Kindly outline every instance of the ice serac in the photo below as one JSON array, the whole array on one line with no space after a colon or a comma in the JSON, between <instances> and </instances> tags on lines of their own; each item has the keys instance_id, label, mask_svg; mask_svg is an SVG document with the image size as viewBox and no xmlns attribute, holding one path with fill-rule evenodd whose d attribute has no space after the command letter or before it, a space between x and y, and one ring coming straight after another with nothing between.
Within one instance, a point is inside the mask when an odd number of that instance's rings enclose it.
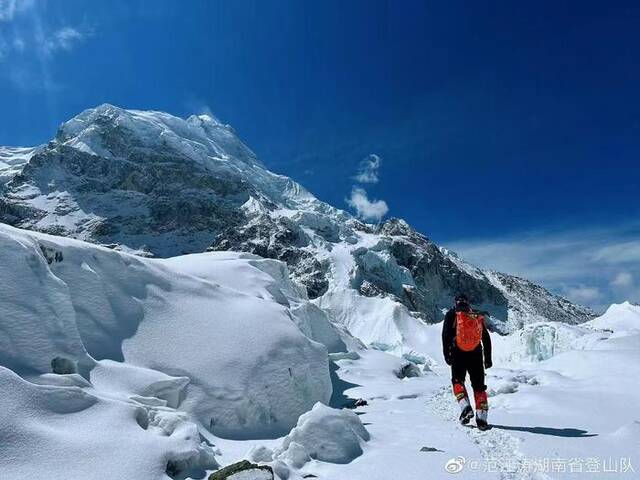
<instances>
[{"instance_id":1,"label":"ice serac","mask_svg":"<svg viewBox=\"0 0 640 480\"><path fill-rule=\"evenodd\" d=\"M302 308L309 300L295 296L284 264L250 255L214 252L171 259L150 259L119 252L85 242L21 230L0 224L0 289L3 293L0 311L0 364L27 378L40 382L50 381L52 362L78 385L87 380L95 388L146 406L165 406L186 412L216 435L232 438L270 437L284 434L317 402L328 402L332 393L326 347L305 336L300 326L306 325L307 316L298 317L294 307ZM256 266L261 260L280 264L285 284ZM339 343L342 335L320 316L313 321L325 327L323 340ZM141 422L153 424L156 415Z\"/></svg>"},{"instance_id":2,"label":"ice serac","mask_svg":"<svg viewBox=\"0 0 640 480\"><path fill-rule=\"evenodd\" d=\"M553 319L575 324L593 317L588 309L572 304L525 280L473 267L397 218L375 225L367 224L319 200L290 178L268 171L228 126L204 114L183 119L165 113L125 110L108 104L86 111L62 125L53 141L35 149L0 149L0 221L28 229L68 236L162 257L206 251L242 251L285 262L295 280L303 284L312 300L349 328L368 333L367 343L404 349L411 334L421 336L421 325L440 321L454 294L465 290L475 304L491 313L492 328L507 333L526 323ZM367 312L386 312L369 321Z\"/></svg>"}]
</instances>

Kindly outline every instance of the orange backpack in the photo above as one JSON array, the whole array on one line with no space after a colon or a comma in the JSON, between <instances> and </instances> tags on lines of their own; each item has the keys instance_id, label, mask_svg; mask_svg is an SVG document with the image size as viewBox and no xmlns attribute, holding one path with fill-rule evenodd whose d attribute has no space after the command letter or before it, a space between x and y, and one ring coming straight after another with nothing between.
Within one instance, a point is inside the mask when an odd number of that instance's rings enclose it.
<instances>
[{"instance_id":1,"label":"orange backpack","mask_svg":"<svg viewBox=\"0 0 640 480\"><path fill-rule=\"evenodd\" d=\"M484 317L482 314L471 312L460 312L456 312L456 344L462 351L472 351L479 345L482 337L484 321Z\"/></svg>"}]
</instances>

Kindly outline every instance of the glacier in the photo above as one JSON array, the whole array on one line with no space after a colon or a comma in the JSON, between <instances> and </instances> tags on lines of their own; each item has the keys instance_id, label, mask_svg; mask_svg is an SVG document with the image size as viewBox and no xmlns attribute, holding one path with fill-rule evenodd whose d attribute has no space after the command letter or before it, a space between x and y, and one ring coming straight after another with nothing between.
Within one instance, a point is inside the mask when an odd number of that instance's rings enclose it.
<instances>
[{"instance_id":1,"label":"glacier","mask_svg":"<svg viewBox=\"0 0 640 480\"><path fill-rule=\"evenodd\" d=\"M397 218L371 225L323 202L288 177L270 172L230 128L208 114L182 119L165 113L129 110L102 104L64 123L52 141L37 147L0 147L0 362L0 381L6 393L0 401L0 429L12 439L0 448L0 470L9 478L27 478L47 472L49 478L95 480L118 478L201 479L222 466L246 459L271 467L276 479L329 478L335 479L450 478L444 467L449 459L524 461L553 452L565 458L625 457L640 470L639 420L628 407L638 402L640 307L629 303L613 305L601 317L523 278L475 267ZM493 430L482 433L458 426L447 367L441 358L440 321L455 292L466 290L475 305L487 312L494 345L494 367L487 372ZM477 472L472 478L546 478L510 472ZM571 476L557 471L551 478Z\"/></svg>"}]
</instances>

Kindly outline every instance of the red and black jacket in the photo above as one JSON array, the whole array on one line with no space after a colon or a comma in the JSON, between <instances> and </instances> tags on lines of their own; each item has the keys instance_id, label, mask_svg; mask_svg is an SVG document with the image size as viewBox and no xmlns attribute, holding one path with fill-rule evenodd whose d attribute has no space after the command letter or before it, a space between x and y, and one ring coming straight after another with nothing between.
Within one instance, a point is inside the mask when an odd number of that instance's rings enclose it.
<instances>
[{"instance_id":1,"label":"red and black jacket","mask_svg":"<svg viewBox=\"0 0 640 480\"><path fill-rule=\"evenodd\" d=\"M454 349L458 349L455 344L456 328L456 308L451 308L446 314L443 323L442 335L443 355L447 363L450 364L453 357ZM492 364L491 355L491 341L489 333L485 325L483 325L482 339L481 343L477 348L483 350L485 363Z\"/></svg>"}]
</instances>

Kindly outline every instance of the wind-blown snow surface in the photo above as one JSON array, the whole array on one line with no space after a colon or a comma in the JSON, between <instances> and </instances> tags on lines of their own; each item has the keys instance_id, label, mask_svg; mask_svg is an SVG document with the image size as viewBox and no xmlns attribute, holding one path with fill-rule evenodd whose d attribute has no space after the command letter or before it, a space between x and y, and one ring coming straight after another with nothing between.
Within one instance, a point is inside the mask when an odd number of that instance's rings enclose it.
<instances>
[{"instance_id":1,"label":"wind-blown snow surface","mask_svg":"<svg viewBox=\"0 0 640 480\"><path fill-rule=\"evenodd\" d=\"M286 434L316 402L328 403L331 393L326 346L302 334L303 328L333 349L343 349L342 335L304 298L304 291L291 282L282 263L246 254L210 253L165 260L144 259L73 240L27 232L0 224L0 355L2 394L0 414L3 436L0 463L3 478L24 478L47 471L47 478L68 478L67 472L74 471L73 478L166 478L164 471L192 466L215 467L212 448L201 444L196 424L218 436L234 438L271 437ZM65 375L50 374L53 360L57 370Z\"/></svg>"}]
</instances>

